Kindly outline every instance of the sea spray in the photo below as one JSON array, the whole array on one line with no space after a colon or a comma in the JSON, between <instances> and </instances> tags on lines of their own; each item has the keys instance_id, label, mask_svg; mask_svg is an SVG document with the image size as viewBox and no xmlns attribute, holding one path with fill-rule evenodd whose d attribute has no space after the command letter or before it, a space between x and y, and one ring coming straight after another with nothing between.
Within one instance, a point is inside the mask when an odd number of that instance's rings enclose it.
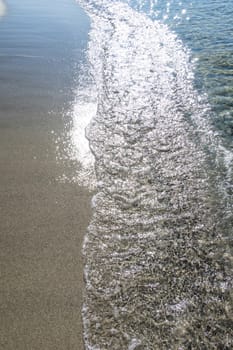
<instances>
[{"instance_id":1,"label":"sea spray","mask_svg":"<svg viewBox=\"0 0 233 350\"><path fill-rule=\"evenodd\" d=\"M164 25L151 19L120 2L100 1L80 1L92 19L89 48L89 61L94 79L93 90L97 95L97 111L86 131L95 160L97 184L97 193L93 199L93 215L84 243L86 292L83 314L86 349L116 350L211 349L229 349L233 347L231 289L232 257L230 247L223 229L225 212L224 186L221 177L218 140L208 121L209 107L204 97L199 95L193 88L193 66L188 53L176 36Z\"/></svg>"}]
</instances>

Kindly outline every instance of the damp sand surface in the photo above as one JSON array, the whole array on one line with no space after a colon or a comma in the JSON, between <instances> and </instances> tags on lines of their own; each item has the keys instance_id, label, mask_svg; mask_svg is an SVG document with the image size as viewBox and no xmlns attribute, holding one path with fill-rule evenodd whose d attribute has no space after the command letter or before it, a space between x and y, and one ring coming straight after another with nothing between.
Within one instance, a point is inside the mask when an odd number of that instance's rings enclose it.
<instances>
[{"instance_id":1,"label":"damp sand surface","mask_svg":"<svg viewBox=\"0 0 233 350\"><path fill-rule=\"evenodd\" d=\"M59 140L62 140L66 121L64 114L72 102L72 93L74 86L74 62L80 62L85 45L88 25L85 15L73 1L54 1L53 6L45 1L38 2L24 0L20 2L8 0L6 14L0 23L0 165L0 279L0 349L9 350L53 350L83 349L81 312L83 280L82 242L90 216L90 192L73 181L59 181L63 175L73 171L76 165L68 159L64 163L57 160L57 145L54 135L60 135Z\"/></svg>"},{"instance_id":2,"label":"damp sand surface","mask_svg":"<svg viewBox=\"0 0 233 350\"><path fill-rule=\"evenodd\" d=\"M9 162L8 153L1 151L1 188L1 253L0 257L1 265L1 287L0 295L1 325L1 348L5 350L22 349L62 349L82 349L82 327L81 314L83 279L83 263L81 255L81 248L84 234L89 218L89 194L83 189L78 187L74 184L61 184L55 181L56 168L52 161L27 159L22 151L22 145L27 148L26 141L21 141L16 152L15 147L9 146L8 151L16 154ZM16 147L15 138L12 132L13 143Z\"/></svg>"}]
</instances>

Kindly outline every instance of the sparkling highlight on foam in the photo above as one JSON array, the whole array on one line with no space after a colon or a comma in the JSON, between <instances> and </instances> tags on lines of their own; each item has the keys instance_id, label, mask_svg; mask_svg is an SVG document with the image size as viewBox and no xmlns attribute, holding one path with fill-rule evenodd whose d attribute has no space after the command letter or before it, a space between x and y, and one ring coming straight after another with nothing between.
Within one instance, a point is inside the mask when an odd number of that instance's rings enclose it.
<instances>
[{"instance_id":1,"label":"sparkling highlight on foam","mask_svg":"<svg viewBox=\"0 0 233 350\"><path fill-rule=\"evenodd\" d=\"M209 123L210 108L205 98L194 89L193 63L187 50L179 39L163 24L121 2L104 0L80 1L93 20L88 53L91 73L93 77L93 90L97 97L96 114L85 131L95 158L95 166L97 181L97 192L92 201L93 214L84 243L86 292L83 313L86 350L149 350L186 349L215 348L232 348L232 338L230 293L231 287L231 255L224 232L226 212L232 213L224 204L224 195L218 158L221 153L216 136Z\"/></svg>"}]
</instances>

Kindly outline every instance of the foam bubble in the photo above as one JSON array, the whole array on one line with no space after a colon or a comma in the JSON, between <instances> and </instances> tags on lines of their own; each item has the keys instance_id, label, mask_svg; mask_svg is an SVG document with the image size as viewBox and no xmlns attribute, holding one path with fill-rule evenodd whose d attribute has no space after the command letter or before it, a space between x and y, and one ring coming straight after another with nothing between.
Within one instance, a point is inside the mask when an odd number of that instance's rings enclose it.
<instances>
[{"instance_id":1,"label":"foam bubble","mask_svg":"<svg viewBox=\"0 0 233 350\"><path fill-rule=\"evenodd\" d=\"M75 156L85 168L92 167L94 163L94 157L90 150L88 141L86 137L86 129L90 121L95 116L97 108L97 103L94 101L86 100L79 97L73 107L72 120L71 139L73 144L74 150L74 154Z\"/></svg>"}]
</instances>

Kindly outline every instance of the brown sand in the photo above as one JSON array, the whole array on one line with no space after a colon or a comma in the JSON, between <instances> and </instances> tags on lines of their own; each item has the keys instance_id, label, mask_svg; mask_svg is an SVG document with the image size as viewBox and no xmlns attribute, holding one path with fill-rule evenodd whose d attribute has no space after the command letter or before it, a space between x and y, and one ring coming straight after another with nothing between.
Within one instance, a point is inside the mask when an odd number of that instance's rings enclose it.
<instances>
[{"instance_id":1,"label":"brown sand","mask_svg":"<svg viewBox=\"0 0 233 350\"><path fill-rule=\"evenodd\" d=\"M8 127L6 122L5 128L0 127L0 279L0 350L83 350L81 311L83 279L83 263L81 253L83 238L90 216L90 193L74 183L61 183L56 179L62 172L62 167L56 163L54 150L48 134L42 130L33 130L29 125L16 129Z\"/></svg>"}]
</instances>

